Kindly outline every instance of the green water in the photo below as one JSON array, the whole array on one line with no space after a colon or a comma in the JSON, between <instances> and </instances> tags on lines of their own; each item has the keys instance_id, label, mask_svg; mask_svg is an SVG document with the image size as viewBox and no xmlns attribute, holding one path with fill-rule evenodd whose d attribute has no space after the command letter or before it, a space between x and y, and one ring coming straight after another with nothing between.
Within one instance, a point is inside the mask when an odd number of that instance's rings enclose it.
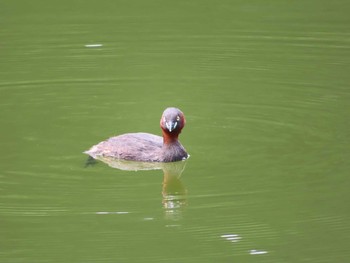
<instances>
[{"instance_id":1,"label":"green water","mask_svg":"<svg viewBox=\"0 0 350 263\"><path fill-rule=\"evenodd\" d=\"M350 5L348 1L256 1L125 1L6 1L1 2L0 20L0 263L29 262L294 262L347 262L350 257L349 190L350 120ZM159 119L164 108L177 106L186 114L187 124L179 138L192 157L176 172L153 170L127 171L114 168L102 162L85 168L86 156L81 153L92 145L113 135L139 131L160 134Z\"/></svg>"}]
</instances>

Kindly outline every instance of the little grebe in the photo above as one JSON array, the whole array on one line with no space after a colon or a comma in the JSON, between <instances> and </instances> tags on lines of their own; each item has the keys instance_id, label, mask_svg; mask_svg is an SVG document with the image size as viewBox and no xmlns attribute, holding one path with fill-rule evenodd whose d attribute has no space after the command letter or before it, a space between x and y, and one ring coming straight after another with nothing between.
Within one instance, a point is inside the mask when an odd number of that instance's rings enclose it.
<instances>
[{"instance_id":1,"label":"little grebe","mask_svg":"<svg viewBox=\"0 0 350 263\"><path fill-rule=\"evenodd\" d=\"M87 151L85 153L95 158L102 157L108 157L126 160L146 162L172 162L187 159L189 156L184 148L178 140L178 137L182 129L185 125L185 118L183 113L179 109L171 107L164 111L160 120L160 126L162 130L163 137L147 133L129 133L110 138L93 146Z\"/></svg>"}]
</instances>

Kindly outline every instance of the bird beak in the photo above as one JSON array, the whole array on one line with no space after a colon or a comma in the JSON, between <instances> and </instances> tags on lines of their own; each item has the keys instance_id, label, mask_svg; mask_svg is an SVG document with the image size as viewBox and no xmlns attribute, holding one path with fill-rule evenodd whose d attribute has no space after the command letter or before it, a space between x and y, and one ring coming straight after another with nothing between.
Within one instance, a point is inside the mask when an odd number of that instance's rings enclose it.
<instances>
[{"instance_id":1,"label":"bird beak","mask_svg":"<svg viewBox=\"0 0 350 263\"><path fill-rule=\"evenodd\" d=\"M176 128L178 123L176 122L168 121L170 122L167 122L165 123L166 127L170 133L171 132Z\"/></svg>"}]
</instances>

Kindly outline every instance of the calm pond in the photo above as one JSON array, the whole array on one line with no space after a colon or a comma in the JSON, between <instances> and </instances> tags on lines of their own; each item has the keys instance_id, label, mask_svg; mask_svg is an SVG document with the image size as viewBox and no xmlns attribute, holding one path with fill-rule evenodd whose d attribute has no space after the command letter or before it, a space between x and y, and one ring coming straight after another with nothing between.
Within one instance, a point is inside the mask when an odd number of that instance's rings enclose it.
<instances>
[{"instance_id":1,"label":"calm pond","mask_svg":"<svg viewBox=\"0 0 350 263\"><path fill-rule=\"evenodd\" d=\"M23 1L3 0L1 6L0 49L0 262L8 263L69 262L202 262L347 262L350 257L349 161L350 151L350 2L317 0L301 1L198 1L123 0L81 1ZM160 134L159 119L164 109L169 106L178 107L185 113L187 124L179 138L191 156L187 161L158 167L134 167L105 160L86 166L87 156L82 153L94 144L111 136L129 132L145 132Z\"/></svg>"}]
</instances>

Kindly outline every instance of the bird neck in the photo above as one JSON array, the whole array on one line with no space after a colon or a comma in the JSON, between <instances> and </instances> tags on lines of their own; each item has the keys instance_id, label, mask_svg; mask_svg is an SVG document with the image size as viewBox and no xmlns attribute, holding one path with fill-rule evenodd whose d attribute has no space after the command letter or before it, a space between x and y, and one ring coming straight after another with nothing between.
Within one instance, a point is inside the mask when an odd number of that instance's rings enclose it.
<instances>
[{"instance_id":1,"label":"bird neck","mask_svg":"<svg viewBox=\"0 0 350 263\"><path fill-rule=\"evenodd\" d=\"M178 140L179 132L175 132L175 131L171 133L170 133L166 131L162 130L163 137L163 141L164 145L174 144L174 143L178 142Z\"/></svg>"}]
</instances>

